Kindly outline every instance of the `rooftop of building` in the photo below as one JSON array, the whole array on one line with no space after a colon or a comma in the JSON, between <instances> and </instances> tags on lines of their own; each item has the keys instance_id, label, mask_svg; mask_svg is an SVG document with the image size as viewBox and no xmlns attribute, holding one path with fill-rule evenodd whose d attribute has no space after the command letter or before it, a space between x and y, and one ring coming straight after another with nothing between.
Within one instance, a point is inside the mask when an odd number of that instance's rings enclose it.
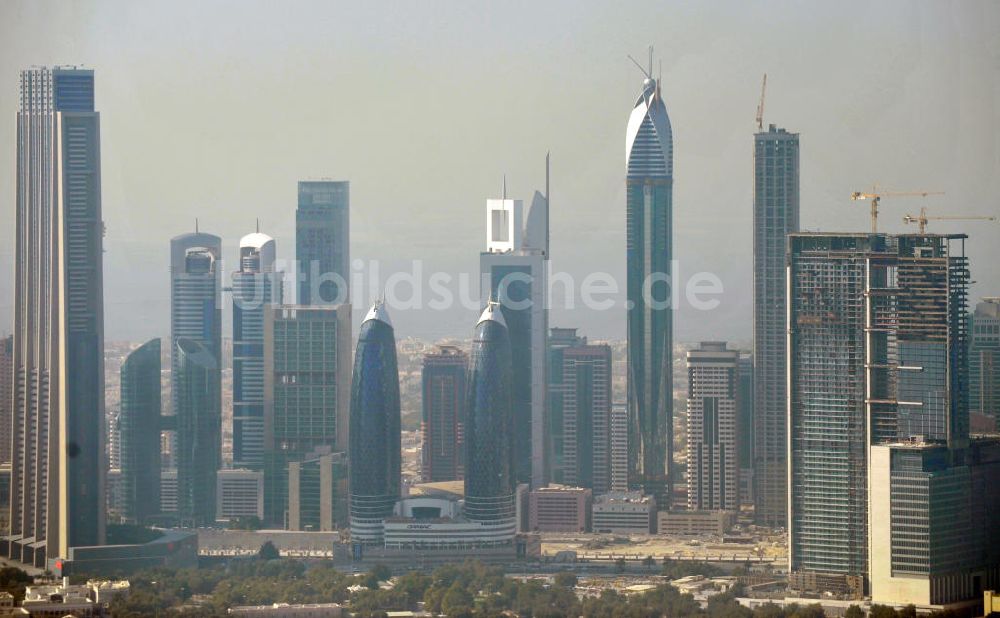
<instances>
[{"instance_id":1,"label":"rooftop of building","mask_svg":"<svg viewBox=\"0 0 1000 618\"><path fill-rule=\"evenodd\" d=\"M432 482L416 484L410 487L409 497L431 497L459 499L464 498L464 481L460 480L446 481Z\"/></svg>"},{"instance_id":2,"label":"rooftop of building","mask_svg":"<svg viewBox=\"0 0 1000 618\"><path fill-rule=\"evenodd\" d=\"M612 492L599 496L595 498L595 504L609 504L620 503L643 504L650 504L653 500L652 496L646 495L639 491L631 491L629 492Z\"/></svg>"}]
</instances>

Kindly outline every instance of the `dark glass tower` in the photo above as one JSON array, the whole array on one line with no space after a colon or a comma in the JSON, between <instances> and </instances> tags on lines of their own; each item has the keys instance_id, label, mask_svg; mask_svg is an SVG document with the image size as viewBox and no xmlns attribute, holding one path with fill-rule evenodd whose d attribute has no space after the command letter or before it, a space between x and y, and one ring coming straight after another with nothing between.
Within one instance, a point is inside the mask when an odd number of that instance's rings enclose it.
<instances>
[{"instance_id":1,"label":"dark glass tower","mask_svg":"<svg viewBox=\"0 0 1000 618\"><path fill-rule=\"evenodd\" d=\"M657 80L651 78L651 67L628 121L626 138L627 240L627 286L628 392L630 487L654 495L660 508L669 508L671 489L673 418L672 383L672 317L670 276L672 255L672 135L670 123Z\"/></svg>"},{"instance_id":2,"label":"dark glass tower","mask_svg":"<svg viewBox=\"0 0 1000 618\"><path fill-rule=\"evenodd\" d=\"M345 304L349 302L350 253L349 248L349 181L304 181L298 183L298 206L296 212L296 257L299 263L298 288L298 301L300 305Z\"/></svg>"},{"instance_id":3,"label":"dark glass tower","mask_svg":"<svg viewBox=\"0 0 1000 618\"><path fill-rule=\"evenodd\" d=\"M83 68L31 68L21 72L19 109L17 114L14 309L11 504L9 538L1 545L8 557L45 569L49 559L67 556L69 547L102 544L105 531L105 502L102 231L100 145L100 119L94 105L94 72Z\"/></svg>"},{"instance_id":4,"label":"dark glass tower","mask_svg":"<svg viewBox=\"0 0 1000 618\"><path fill-rule=\"evenodd\" d=\"M121 391L119 424L122 485L122 512L127 521L141 524L160 511L160 486L161 448L160 444L161 416L161 346L158 338L149 341L129 354L121 368L120 387Z\"/></svg>"},{"instance_id":5,"label":"dark glass tower","mask_svg":"<svg viewBox=\"0 0 1000 618\"><path fill-rule=\"evenodd\" d=\"M440 346L438 352L425 355L422 368L422 477L425 482L432 482L463 479L464 463L464 432L466 397L466 381L468 369L468 356L456 346Z\"/></svg>"},{"instance_id":6,"label":"dark glass tower","mask_svg":"<svg viewBox=\"0 0 1000 618\"><path fill-rule=\"evenodd\" d=\"M401 459L400 410L399 381L394 333L385 305L378 301L368 313L361 326L356 350L351 395L350 432L350 520L352 543L357 544L378 544L382 541L384 519L392 514L395 503L400 497Z\"/></svg>"},{"instance_id":7,"label":"dark glass tower","mask_svg":"<svg viewBox=\"0 0 1000 618\"><path fill-rule=\"evenodd\" d=\"M483 313L476 327L471 356L468 384L465 448L466 452L465 489L465 515L469 520L498 525L510 525L512 535L515 524L515 494L512 399L511 352L508 332L499 304L491 301Z\"/></svg>"},{"instance_id":8,"label":"dark glass tower","mask_svg":"<svg viewBox=\"0 0 1000 618\"><path fill-rule=\"evenodd\" d=\"M174 351L177 361L178 374L175 381L178 389L176 400L178 405L177 424L178 451L177 456L178 491L177 508L182 524L198 526L213 523L216 516L216 491L217 475L221 462L221 414L219 391L219 368L215 358L206 347L195 341L183 338L178 340Z\"/></svg>"}]
</instances>

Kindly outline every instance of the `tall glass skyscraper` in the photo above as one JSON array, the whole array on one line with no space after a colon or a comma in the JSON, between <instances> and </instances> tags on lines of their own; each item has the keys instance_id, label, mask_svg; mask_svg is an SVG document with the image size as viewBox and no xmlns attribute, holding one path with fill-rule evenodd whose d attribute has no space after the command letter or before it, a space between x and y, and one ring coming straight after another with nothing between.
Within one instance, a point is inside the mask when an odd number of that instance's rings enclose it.
<instances>
[{"instance_id":1,"label":"tall glass skyscraper","mask_svg":"<svg viewBox=\"0 0 1000 618\"><path fill-rule=\"evenodd\" d=\"M122 477L122 513L128 522L143 524L151 516L160 514L161 425L161 352L160 339L156 338L149 341L130 353L121 367L120 380L120 411L118 419L120 466Z\"/></svg>"},{"instance_id":2,"label":"tall glass skyscraper","mask_svg":"<svg viewBox=\"0 0 1000 618\"><path fill-rule=\"evenodd\" d=\"M490 302L484 311L476 327L472 350L468 383L466 433L465 510L466 518L496 527L508 527L512 537L516 529L515 502L516 481L514 473L514 417L512 411L512 395L511 348L506 323L498 303Z\"/></svg>"},{"instance_id":3,"label":"tall glass skyscraper","mask_svg":"<svg viewBox=\"0 0 1000 618\"><path fill-rule=\"evenodd\" d=\"M342 304L350 303L349 290L350 266L349 235L349 181L299 181L298 186L298 206L296 212L296 258L298 262L298 301L299 305Z\"/></svg>"},{"instance_id":4,"label":"tall glass skyscraper","mask_svg":"<svg viewBox=\"0 0 1000 618\"><path fill-rule=\"evenodd\" d=\"M977 304L974 312L970 313L969 392L969 402L970 410L993 418L1000 421L1000 298L989 298Z\"/></svg>"},{"instance_id":5,"label":"tall glass skyscraper","mask_svg":"<svg viewBox=\"0 0 1000 618\"><path fill-rule=\"evenodd\" d=\"M282 284L279 273L275 273L275 241L267 235L257 232L245 236L240 240L239 257L239 269L232 276L233 316L233 466L237 468L262 469L264 460L264 317L268 307L282 302Z\"/></svg>"},{"instance_id":6,"label":"tall glass skyscraper","mask_svg":"<svg viewBox=\"0 0 1000 618\"><path fill-rule=\"evenodd\" d=\"M221 412L219 391L219 366L213 354L202 344L193 340L182 338L177 341L174 351L178 373L176 377L177 427L177 509L182 525L197 526L210 524L215 521L217 476L221 463Z\"/></svg>"},{"instance_id":7,"label":"tall glass skyscraper","mask_svg":"<svg viewBox=\"0 0 1000 618\"><path fill-rule=\"evenodd\" d=\"M424 356L422 368L422 466L423 482L432 482L463 479L464 471L464 429L466 413L466 383L468 368L468 355L456 346L439 346L438 351Z\"/></svg>"},{"instance_id":8,"label":"tall glass skyscraper","mask_svg":"<svg viewBox=\"0 0 1000 618\"><path fill-rule=\"evenodd\" d=\"M755 487L755 519L761 524L776 527L785 526L787 510L786 415L786 266L785 259L788 234L799 231L799 136L771 124L768 129L754 135L754 229L754 388L753 471Z\"/></svg>"},{"instance_id":9,"label":"tall glass skyscraper","mask_svg":"<svg viewBox=\"0 0 1000 618\"><path fill-rule=\"evenodd\" d=\"M17 136L13 361L14 371L10 532L2 546L9 557L45 569L48 559L67 556L69 547L102 544L105 534L105 491L102 234L100 144L100 119L94 105L94 72L83 68L31 68L21 72Z\"/></svg>"},{"instance_id":10,"label":"tall glass skyscraper","mask_svg":"<svg viewBox=\"0 0 1000 618\"><path fill-rule=\"evenodd\" d=\"M627 379L629 425L630 487L654 495L660 508L669 508L672 489L673 384L672 367L672 317L670 277L672 257L672 216L673 150L671 126L658 81L651 76L651 66L628 120L626 135L627 245L627 338L628 342Z\"/></svg>"},{"instance_id":11,"label":"tall glass skyscraper","mask_svg":"<svg viewBox=\"0 0 1000 618\"><path fill-rule=\"evenodd\" d=\"M394 333L384 302L377 302L365 317L360 329L355 358L351 397L350 432L350 522L352 543L356 545L378 544L383 540L384 519L392 514L395 503L400 498L401 464L400 406L399 379Z\"/></svg>"}]
</instances>

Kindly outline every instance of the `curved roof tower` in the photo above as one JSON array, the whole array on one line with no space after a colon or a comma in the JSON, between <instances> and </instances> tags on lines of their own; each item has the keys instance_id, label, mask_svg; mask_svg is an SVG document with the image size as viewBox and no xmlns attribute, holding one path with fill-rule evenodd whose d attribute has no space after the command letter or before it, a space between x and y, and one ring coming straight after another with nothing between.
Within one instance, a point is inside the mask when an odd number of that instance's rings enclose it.
<instances>
[{"instance_id":1,"label":"curved roof tower","mask_svg":"<svg viewBox=\"0 0 1000 618\"><path fill-rule=\"evenodd\" d=\"M661 94L659 82L654 78L647 76L629 118L626 134L626 159L627 173L629 177L642 177L651 176L672 178L673 149L671 124Z\"/></svg>"},{"instance_id":2,"label":"curved roof tower","mask_svg":"<svg viewBox=\"0 0 1000 618\"><path fill-rule=\"evenodd\" d=\"M394 505L400 497L401 462L399 381L394 334L384 302L377 301L361 325L356 351L352 386L349 433L350 439L350 520L352 543L377 544L382 541L385 518L392 515Z\"/></svg>"}]
</instances>

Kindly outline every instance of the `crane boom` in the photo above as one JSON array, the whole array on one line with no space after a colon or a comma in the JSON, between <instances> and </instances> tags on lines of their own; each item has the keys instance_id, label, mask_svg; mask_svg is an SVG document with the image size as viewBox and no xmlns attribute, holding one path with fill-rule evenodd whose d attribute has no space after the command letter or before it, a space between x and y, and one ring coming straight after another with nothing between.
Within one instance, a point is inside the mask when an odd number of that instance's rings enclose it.
<instances>
[{"instance_id":1,"label":"crane boom","mask_svg":"<svg viewBox=\"0 0 1000 618\"><path fill-rule=\"evenodd\" d=\"M872 192L862 192L856 191L851 194L850 199L855 201L864 200L870 200L872 233L877 233L878 206L882 197L926 197L932 195L943 195L945 192L927 191L919 191L899 192L879 191L877 187L873 187Z\"/></svg>"},{"instance_id":2,"label":"crane boom","mask_svg":"<svg viewBox=\"0 0 1000 618\"><path fill-rule=\"evenodd\" d=\"M936 216L927 216L926 212L926 208L921 208L920 216L906 215L903 218L903 222L907 224L917 223L920 235L925 233L926 227L929 221L934 220L970 220L995 221L996 217L992 216L962 215Z\"/></svg>"}]
</instances>

